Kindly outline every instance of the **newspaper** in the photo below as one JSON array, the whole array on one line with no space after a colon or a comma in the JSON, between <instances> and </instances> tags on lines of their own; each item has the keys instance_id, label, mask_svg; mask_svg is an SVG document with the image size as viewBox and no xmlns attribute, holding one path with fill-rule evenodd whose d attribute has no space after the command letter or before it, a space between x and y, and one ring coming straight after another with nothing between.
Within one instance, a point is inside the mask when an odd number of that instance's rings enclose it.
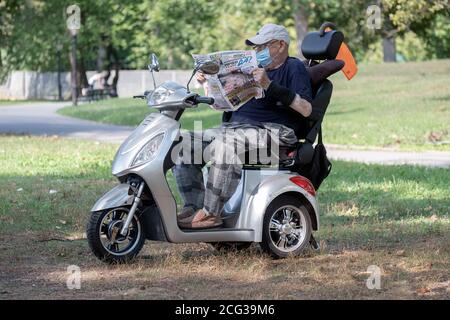
<instances>
[{"instance_id":1,"label":"newspaper","mask_svg":"<svg viewBox=\"0 0 450 320\"><path fill-rule=\"evenodd\" d=\"M253 50L250 51L224 51L207 54L192 54L196 64L208 60L218 61L220 68L219 73L215 75L205 75L206 79L204 86L205 92L215 99L215 103L211 106L214 109L222 111L235 111L248 101L254 97L258 99L263 97L263 88L255 81L251 72L257 65L256 54Z\"/></svg>"}]
</instances>

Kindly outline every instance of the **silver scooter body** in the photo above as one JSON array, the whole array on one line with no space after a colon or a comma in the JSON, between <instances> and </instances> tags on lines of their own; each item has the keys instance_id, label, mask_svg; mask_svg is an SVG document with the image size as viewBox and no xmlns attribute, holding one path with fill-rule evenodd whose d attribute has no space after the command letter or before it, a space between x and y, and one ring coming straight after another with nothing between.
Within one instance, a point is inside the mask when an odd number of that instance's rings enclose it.
<instances>
[{"instance_id":1,"label":"silver scooter body","mask_svg":"<svg viewBox=\"0 0 450 320\"><path fill-rule=\"evenodd\" d=\"M156 88L153 94L167 90L171 93L156 104L150 96L148 102L150 106L159 109L159 113L150 113L122 144L117 152L112 165L112 173L122 182L102 196L95 204L91 210L92 212L115 208L132 206L136 201L136 192L132 192L132 187L127 183L125 178L129 176L138 176L144 181L156 205L165 236L147 235L147 239L158 240L166 240L173 243L196 242L261 242L264 216L267 208L274 199L281 195L289 193L298 197L305 205L311 218L313 230L319 230L319 212L316 198L301 187L294 183L289 179L299 175L286 170L279 170L275 168L247 167L243 168L241 181L235 193L225 206L224 213L224 226L216 229L192 230L180 229L177 223L177 205L166 178L166 172L173 166L172 157L177 154L181 145L179 118L184 109L197 106L188 101L196 94L190 93L185 87L173 82L167 82ZM159 141L157 150L151 160L136 164L136 159L141 150L155 139Z\"/></svg>"}]
</instances>

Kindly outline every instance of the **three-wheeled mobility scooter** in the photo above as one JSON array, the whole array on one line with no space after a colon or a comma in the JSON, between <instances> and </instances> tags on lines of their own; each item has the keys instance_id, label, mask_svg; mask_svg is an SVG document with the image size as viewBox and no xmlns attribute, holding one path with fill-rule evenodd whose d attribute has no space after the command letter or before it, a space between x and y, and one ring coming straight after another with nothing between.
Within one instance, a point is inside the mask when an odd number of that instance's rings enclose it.
<instances>
[{"instance_id":1,"label":"three-wheeled mobility scooter","mask_svg":"<svg viewBox=\"0 0 450 320\"><path fill-rule=\"evenodd\" d=\"M188 87L169 81L138 97L146 99L149 106L160 111L149 114L121 145L112 164L112 174L117 177L120 183L101 197L91 209L91 216L87 226L87 236L90 247L97 257L108 262L119 262L128 261L136 256L143 246L146 239L176 243L190 243L199 242L210 243L217 248L247 248L253 243L260 243L262 249L275 257L284 257L298 254L308 245L319 248L312 234L319 229L319 212L315 189L310 180L299 174L298 169L312 161L313 145L301 141L285 151L286 155L277 168L256 165L244 166L240 183L235 193L226 205L223 213L224 225L218 228L197 230L180 229L177 222L177 204L166 178L166 174L174 165L171 155L180 143L180 118L186 109L197 107L199 103L213 104L214 99L189 92ZM317 32L310 32L303 42L302 49L304 55L308 60L309 72L322 71L313 75L313 111L309 118L310 128L308 141L315 141L332 93L332 83L325 78L342 67L343 63L331 72L323 72L316 60L328 62L335 59L343 40L343 34L336 30L325 32L326 24ZM199 70L207 74L218 73L218 65L211 60L196 66L192 76ZM156 56L152 55L152 60L149 66L152 72L160 70Z\"/></svg>"}]
</instances>

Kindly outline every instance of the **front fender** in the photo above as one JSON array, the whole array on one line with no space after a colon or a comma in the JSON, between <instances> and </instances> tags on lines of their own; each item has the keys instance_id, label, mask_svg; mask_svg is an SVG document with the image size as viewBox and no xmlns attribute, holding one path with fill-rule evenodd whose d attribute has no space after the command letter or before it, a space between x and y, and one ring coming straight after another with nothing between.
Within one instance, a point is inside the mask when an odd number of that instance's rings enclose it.
<instances>
[{"instance_id":1,"label":"front fender","mask_svg":"<svg viewBox=\"0 0 450 320\"><path fill-rule=\"evenodd\" d=\"M134 195L129 195L128 192L130 185L123 183L116 186L103 195L94 205L91 210L92 212L124 206L132 205Z\"/></svg>"},{"instance_id":2,"label":"front fender","mask_svg":"<svg viewBox=\"0 0 450 320\"><path fill-rule=\"evenodd\" d=\"M316 226L315 230L319 230L319 214L317 202L314 196L310 195L307 191L290 181L289 178L296 176L297 175L285 174L270 177L261 182L251 195L245 207L247 220L244 224L255 231L255 241L258 242L262 241L262 229L264 217L267 208L274 199L283 194L295 192L305 201L307 201L314 212L309 212L313 220L315 217Z\"/></svg>"}]
</instances>

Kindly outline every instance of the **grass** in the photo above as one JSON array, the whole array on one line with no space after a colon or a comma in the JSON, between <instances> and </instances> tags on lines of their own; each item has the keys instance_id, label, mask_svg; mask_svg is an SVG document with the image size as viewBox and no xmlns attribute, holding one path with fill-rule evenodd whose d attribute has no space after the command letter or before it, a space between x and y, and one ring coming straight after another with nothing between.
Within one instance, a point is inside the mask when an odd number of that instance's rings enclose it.
<instances>
[{"instance_id":1,"label":"grass","mask_svg":"<svg viewBox=\"0 0 450 320\"><path fill-rule=\"evenodd\" d=\"M148 242L135 265L109 266L98 261L88 250L84 232L90 208L101 195L117 183L110 173L110 166L117 146L69 139L20 136L0 136L0 299L36 298L51 299L93 298L188 299L216 298L221 299L277 299L354 298L358 299L401 298L450 298L448 271L450 267L450 190L448 186L450 171L445 169L430 169L407 166L388 166L368 165L335 161L332 172L319 191L321 229L317 236L323 248L319 253L305 252L304 256L275 261L262 254L257 246L243 253L218 253L205 244L173 244ZM375 264L382 269L382 290L368 290L365 285L367 267ZM67 267L73 264L80 266L82 273L82 290L68 290L66 286Z\"/></svg>"},{"instance_id":2,"label":"grass","mask_svg":"<svg viewBox=\"0 0 450 320\"><path fill-rule=\"evenodd\" d=\"M450 59L416 63L392 64L377 64L361 65L359 73L352 81L347 81L342 74L333 75L334 94L324 122L324 138L326 143L351 145L395 148L405 150L450 150ZM115 99L77 107L67 107L59 111L60 114L107 123L136 126L150 111L143 101L130 99ZM203 120L203 128L220 124L222 114L206 106L202 106L198 109L190 110L183 115L182 124L185 129L193 129L193 120Z\"/></svg>"},{"instance_id":3,"label":"grass","mask_svg":"<svg viewBox=\"0 0 450 320\"><path fill-rule=\"evenodd\" d=\"M122 98L120 99L111 99L103 100L94 103L81 105L76 107L67 107L57 110L59 114L100 122L128 126L136 126L151 112L157 111L149 108L143 100L138 100L130 98ZM201 105L200 107L186 111L181 118L181 124L184 129L191 130L194 128L194 121L202 121L203 128L209 128L220 124L221 120L221 113L216 112L206 105Z\"/></svg>"},{"instance_id":4,"label":"grass","mask_svg":"<svg viewBox=\"0 0 450 320\"><path fill-rule=\"evenodd\" d=\"M0 107L5 106L10 106L14 105L25 104L37 102L43 102L47 100L0 100Z\"/></svg>"}]
</instances>

